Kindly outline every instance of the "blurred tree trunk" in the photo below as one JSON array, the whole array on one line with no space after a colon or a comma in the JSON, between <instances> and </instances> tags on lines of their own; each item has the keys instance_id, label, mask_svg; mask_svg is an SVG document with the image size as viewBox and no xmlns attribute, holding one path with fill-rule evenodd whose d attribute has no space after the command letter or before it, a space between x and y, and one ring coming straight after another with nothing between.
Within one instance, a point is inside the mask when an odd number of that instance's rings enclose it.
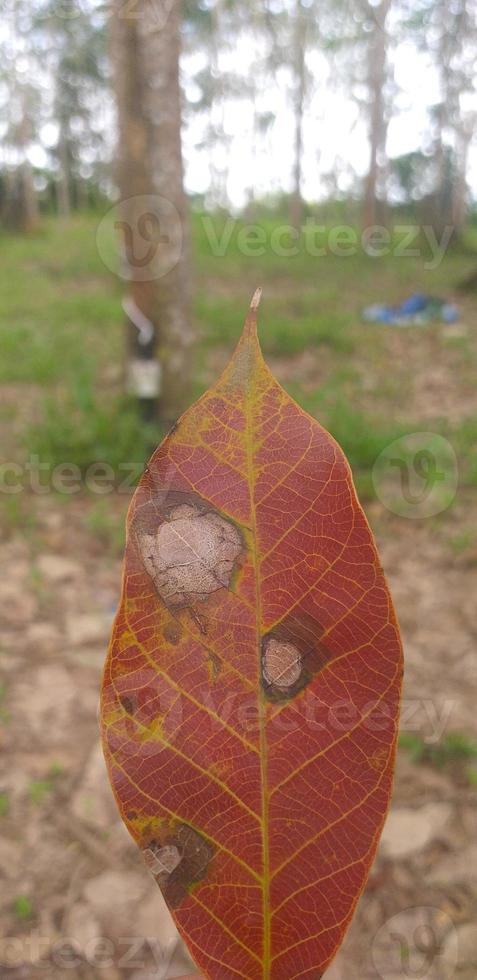
<instances>
[{"instance_id":1,"label":"blurred tree trunk","mask_svg":"<svg viewBox=\"0 0 477 980\"><path fill-rule=\"evenodd\" d=\"M376 7L367 1L368 15L373 26L368 56L368 87L370 95L369 120L370 158L367 176L365 181L363 211L363 224L364 230L385 221L385 205L379 196L379 187L383 171L383 159L385 155L388 124L384 92L387 76L387 44L386 23L392 0L382 0Z\"/></svg>"},{"instance_id":2,"label":"blurred tree trunk","mask_svg":"<svg viewBox=\"0 0 477 980\"><path fill-rule=\"evenodd\" d=\"M7 97L3 99L3 144L12 151L6 171L6 191L2 217L6 225L17 231L30 232L35 230L39 221L39 210L33 168L29 159L29 151L37 134L39 110L39 97L30 75L21 67L23 59L19 57L22 53L21 39L29 13L29 7L17 0L5 13L1 23L8 42L9 57L7 63L1 63L2 86L6 88Z\"/></svg>"},{"instance_id":3,"label":"blurred tree trunk","mask_svg":"<svg viewBox=\"0 0 477 980\"><path fill-rule=\"evenodd\" d=\"M67 128L65 120L61 119L59 129L58 151L59 173L57 184L57 200L58 212L61 217L65 219L69 217L71 210L70 173Z\"/></svg>"},{"instance_id":4,"label":"blurred tree trunk","mask_svg":"<svg viewBox=\"0 0 477 980\"><path fill-rule=\"evenodd\" d=\"M177 0L164 6L152 4L126 12L123 0L114 0L112 18L112 54L119 125L118 158L117 172L120 196L118 229L123 239L124 256L123 275L129 282L130 293L127 299L129 363L129 386L152 412L158 409L163 420L172 421L183 405L188 381L192 335L189 318L189 263L186 201L183 186L183 169L181 145L181 102L179 82L181 3Z\"/></svg>"},{"instance_id":5,"label":"blurred tree trunk","mask_svg":"<svg viewBox=\"0 0 477 980\"><path fill-rule=\"evenodd\" d=\"M465 229L468 213L468 202L469 190L467 182L467 175L469 152L474 133L474 121L469 120L467 124L463 121L458 131L457 138L457 149L456 156L457 172L453 190L452 215L452 220L455 236L461 238Z\"/></svg>"},{"instance_id":6,"label":"blurred tree trunk","mask_svg":"<svg viewBox=\"0 0 477 980\"><path fill-rule=\"evenodd\" d=\"M210 119L207 138L210 155L210 192L213 203L220 207L227 207L227 165L224 160L217 159L217 148L228 152L228 145L230 141L226 134L225 127L225 110L226 88L224 73L220 71L219 58L221 46L224 42L223 23L225 13L224 0L214 0L210 7L210 20L211 26L209 42L210 73L209 78L210 91L209 96L210 103L209 107Z\"/></svg>"},{"instance_id":7,"label":"blurred tree trunk","mask_svg":"<svg viewBox=\"0 0 477 980\"><path fill-rule=\"evenodd\" d=\"M444 232L445 228L453 226L453 152L446 140L445 135L452 131L454 122L454 113L458 114L458 105L455 100L455 81L451 65L462 40L455 33L455 16L450 10L447 2L440 0L435 5L435 22L438 34L436 50L440 87L440 101L433 109L436 134L434 144L434 155L437 177L434 198L434 211L432 222L436 234L440 237Z\"/></svg>"},{"instance_id":8,"label":"blurred tree trunk","mask_svg":"<svg viewBox=\"0 0 477 980\"><path fill-rule=\"evenodd\" d=\"M1 218L6 227L18 232L27 233L35 231L39 223L39 213L36 190L34 185L33 172L30 161L26 158L16 169L5 172L5 188L4 201L2 209Z\"/></svg>"},{"instance_id":9,"label":"blurred tree trunk","mask_svg":"<svg viewBox=\"0 0 477 980\"><path fill-rule=\"evenodd\" d=\"M21 118L14 130L14 135L17 148L21 156L22 161L15 173L14 182L15 189L13 205L11 209L11 226L20 231L28 233L33 231L37 228L39 221L39 212L36 188L35 189L33 169L28 157L28 150L33 134L33 125L32 121L33 109L31 102L32 93L29 87L18 84L18 101L21 112Z\"/></svg>"},{"instance_id":10,"label":"blurred tree trunk","mask_svg":"<svg viewBox=\"0 0 477 980\"><path fill-rule=\"evenodd\" d=\"M463 108L463 95L471 96L475 99L475 58L471 53L475 48L477 34L474 2L467 0L456 0L452 5L445 0L436 0L432 25L437 39L434 43L440 86L440 101L434 108L434 117L436 132L434 156L436 163L437 177L435 197L435 211L433 223L437 234L441 236L446 228L452 228L454 240L462 236L467 216L467 174L469 147L475 131L475 112Z\"/></svg>"},{"instance_id":11,"label":"blurred tree trunk","mask_svg":"<svg viewBox=\"0 0 477 980\"><path fill-rule=\"evenodd\" d=\"M39 221L39 210L36 190L34 184L33 170L29 161L26 157L20 168L21 203L22 223L22 229L27 232L33 231L37 228Z\"/></svg>"},{"instance_id":12,"label":"blurred tree trunk","mask_svg":"<svg viewBox=\"0 0 477 980\"><path fill-rule=\"evenodd\" d=\"M290 201L290 208L289 217L291 226L299 230L302 223L303 215L302 180L303 130L303 125L306 91L306 62L307 22L300 0L296 1L292 66L294 75L294 91L293 95L294 117L294 147L293 186Z\"/></svg>"}]
</instances>

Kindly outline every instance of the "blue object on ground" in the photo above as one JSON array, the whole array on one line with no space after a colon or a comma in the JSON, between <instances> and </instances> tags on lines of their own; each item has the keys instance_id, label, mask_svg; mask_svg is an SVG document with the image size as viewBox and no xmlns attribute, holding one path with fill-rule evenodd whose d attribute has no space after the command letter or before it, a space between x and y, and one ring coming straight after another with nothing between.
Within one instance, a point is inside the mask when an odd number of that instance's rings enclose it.
<instances>
[{"instance_id":1,"label":"blue object on ground","mask_svg":"<svg viewBox=\"0 0 477 980\"><path fill-rule=\"evenodd\" d=\"M412 295L402 303L398 309L401 316L412 315L421 312L425 310L428 302L428 297L424 294L417 293Z\"/></svg>"},{"instance_id":2,"label":"blue object on ground","mask_svg":"<svg viewBox=\"0 0 477 980\"><path fill-rule=\"evenodd\" d=\"M459 318L459 313L458 309L456 305L451 303L445 303L442 308L441 313L442 318L445 323L450 324L455 323Z\"/></svg>"},{"instance_id":3,"label":"blue object on ground","mask_svg":"<svg viewBox=\"0 0 477 980\"><path fill-rule=\"evenodd\" d=\"M459 318L459 312L456 305L447 301L420 293L410 295L400 306L394 306L379 304L373 304L362 311L362 318L368 322L380 323L403 327L417 325L424 325L436 319L448 324L455 323Z\"/></svg>"}]
</instances>

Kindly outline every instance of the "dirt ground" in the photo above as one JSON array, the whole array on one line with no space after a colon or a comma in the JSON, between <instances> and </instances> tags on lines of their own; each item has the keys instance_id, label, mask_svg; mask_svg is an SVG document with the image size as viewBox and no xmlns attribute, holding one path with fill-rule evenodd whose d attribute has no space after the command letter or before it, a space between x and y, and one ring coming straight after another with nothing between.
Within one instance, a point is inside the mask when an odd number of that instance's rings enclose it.
<instances>
[{"instance_id":1,"label":"dirt ground","mask_svg":"<svg viewBox=\"0 0 477 980\"><path fill-rule=\"evenodd\" d=\"M27 510L35 513L35 534L30 536L20 527L6 532L0 547L2 619L0 630L0 714L3 769L0 773L0 978L10 980L44 977L53 980L174 978L187 972L188 962L157 889L117 816L98 744L97 711L100 676L120 585L120 560L84 522L90 503L81 496L61 507L53 495L30 495ZM439 769L427 756L417 762L406 748L400 748L392 809L376 862L347 939L325 980L404 980L409 977L431 980L474 980L477 975L477 793L463 761L453 757ZM477 672L475 668L477 553L467 546L455 553L448 542L473 525L477 510L476 493L460 494L446 525L401 519L376 501L368 507L402 627L406 657L406 674L403 731L429 748L442 746L453 732L477 738ZM459 404L423 349L421 383L414 379L409 414L418 417L426 386L436 399L443 388L455 414ZM125 515L128 501L125 495L108 498L108 508ZM287 376L304 369L297 357L286 364ZM389 343L405 343L396 334Z\"/></svg>"}]
</instances>

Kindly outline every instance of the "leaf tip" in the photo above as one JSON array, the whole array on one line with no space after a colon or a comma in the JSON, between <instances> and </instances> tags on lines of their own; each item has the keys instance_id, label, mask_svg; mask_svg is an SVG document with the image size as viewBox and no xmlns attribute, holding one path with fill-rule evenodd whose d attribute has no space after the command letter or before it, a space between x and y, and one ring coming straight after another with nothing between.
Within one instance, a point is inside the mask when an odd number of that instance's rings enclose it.
<instances>
[{"instance_id":1,"label":"leaf tip","mask_svg":"<svg viewBox=\"0 0 477 980\"><path fill-rule=\"evenodd\" d=\"M257 287L252 297L250 305L250 312L255 314L258 309L261 300L263 289L262 291L262 287Z\"/></svg>"},{"instance_id":2,"label":"leaf tip","mask_svg":"<svg viewBox=\"0 0 477 980\"><path fill-rule=\"evenodd\" d=\"M243 339L248 342L253 341L258 345L257 322L257 313L262 294L262 288L258 287L255 291L251 299L249 309L244 326Z\"/></svg>"},{"instance_id":3,"label":"leaf tip","mask_svg":"<svg viewBox=\"0 0 477 980\"><path fill-rule=\"evenodd\" d=\"M226 370L229 378L242 389L249 391L251 373L264 363L257 332L257 312L263 289L257 288L252 296L241 336Z\"/></svg>"}]
</instances>

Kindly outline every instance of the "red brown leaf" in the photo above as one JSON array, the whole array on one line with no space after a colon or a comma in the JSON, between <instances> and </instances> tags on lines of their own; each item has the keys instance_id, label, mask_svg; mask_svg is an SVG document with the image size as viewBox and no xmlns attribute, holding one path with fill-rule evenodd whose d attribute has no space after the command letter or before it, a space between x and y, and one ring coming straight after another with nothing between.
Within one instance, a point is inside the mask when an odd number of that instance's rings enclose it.
<instances>
[{"instance_id":1,"label":"red brown leaf","mask_svg":"<svg viewBox=\"0 0 477 980\"><path fill-rule=\"evenodd\" d=\"M135 494L129 513L123 589L105 670L102 697L103 740L110 776L122 816L163 892L180 931L202 973L211 980L291 980L321 977L338 949L366 881L389 804L393 770L402 673L402 652L396 619L371 532L357 500L349 467L339 446L321 426L298 407L273 378L262 357L256 335L256 305L254 301L238 347L219 381L184 415L153 456Z\"/></svg>"}]
</instances>

